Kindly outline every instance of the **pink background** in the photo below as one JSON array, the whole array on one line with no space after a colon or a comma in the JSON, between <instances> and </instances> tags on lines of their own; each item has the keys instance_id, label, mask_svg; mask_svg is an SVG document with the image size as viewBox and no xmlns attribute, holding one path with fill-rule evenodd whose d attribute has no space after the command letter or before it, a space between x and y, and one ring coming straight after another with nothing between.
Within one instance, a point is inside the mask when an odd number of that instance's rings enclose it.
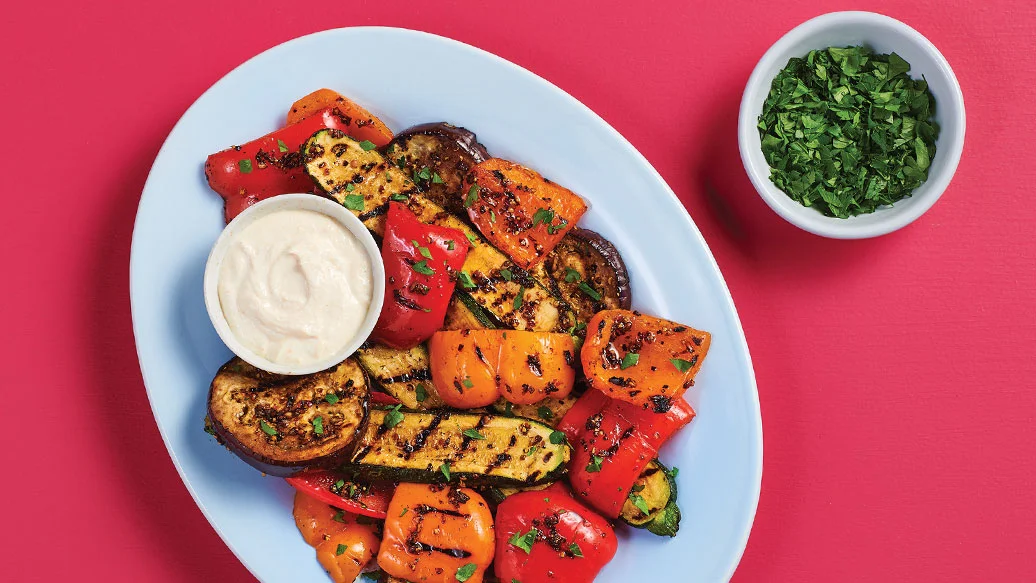
<instances>
[{"instance_id":1,"label":"pink background","mask_svg":"<svg viewBox=\"0 0 1036 583\"><path fill-rule=\"evenodd\" d=\"M769 2L463 2L237 2L185 1L159 3L8 2L0 21L3 185L0 244L7 270L0 305L4 324L2 402L5 538L0 571L8 581L89 580L104 574L107 581L250 581L250 576L215 535L178 479L154 425L135 358L128 301L128 261L134 209L152 160L175 121L199 94L229 70L258 52L296 36L331 27L370 24L410 27L449 36L494 52L546 77L598 112L639 148L677 192L713 249L740 311L757 370L766 444L762 499L750 542L734 581L1031 581L1036 499L1033 410L1036 405L1036 196L1032 144L1036 126L1036 5L1029 1ZM852 8L879 10L915 26L941 49L958 74L967 104L968 138L957 176L940 202L914 225L880 239L852 242L818 239L783 222L755 196L736 155L735 118L743 85L758 58L782 33L817 13ZM707 178L722 194L711 200L702 186Z\"/></svg>"}]
</instances>

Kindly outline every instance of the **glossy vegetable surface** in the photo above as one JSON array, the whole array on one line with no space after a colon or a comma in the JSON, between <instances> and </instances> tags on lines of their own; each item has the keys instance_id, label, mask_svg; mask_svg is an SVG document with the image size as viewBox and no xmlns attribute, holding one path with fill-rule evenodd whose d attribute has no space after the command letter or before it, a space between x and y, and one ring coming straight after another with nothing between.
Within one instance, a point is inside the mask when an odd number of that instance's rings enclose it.
<instances>
[{"instance_id":1,"label":"glossy vegetable surface","mask_svg":"<svg viewBox=\"0 0 1036 583\"><path fill-rule=\"evenodd\" d=\"M487 239L504 252L520 267L527 269L539 262L551 251L587 210L587 205L580 197L568 189L548 180L535 171L515 163L493 157L475 166L466 177L462 192L469 217Z\"/></svg>"},{"instance_id":2,"label":"glossy vegetable surface","mask_svg":"<svg viewBox=\"0 0 1036 583\"><path fill-rule=\"evenodd\" d=\"M381 249L386 278L385 297L381 314L373 333L375 340L394 348L409 349L428 339L435 331L442 328L447 308L453 293L458 272L462 268L469 246L467 240L460 231L446 227L421 223L404 205L397 202L390 203Z\"/></svg>"},{"instance_id":3,"label":"glossy vegetable surface","mask_svg":"<svg viewBox=\"0 0 1036 583\"><path fill-rule=\"evenodd\" d=\"M378 552L381 539L376 535L374 526L369 524L360 524L355 515L338 510L321 501L302 492L296 492L293 513L298 528L305 541L315 548L317 558L335 583L352 583Z\"/></svg>"},{"instance_id":4,"label":"glossy vegetable surface","mask_svg":"<svg viewBox=\"0 0 1036 583\"><path fill-rule=\"evenodd\" d=\"M617 541L614 531L602 517L576 500L559 484L541 491L522 492L510 496L498 506L496 517L496 547L495 574L502 581L519 581L523 583L591 583L601 568L613 558L617 549Z\"/></svg>"},{"instance_id":5,"label":"glossy vegetable surface","mask_svg":"<svg viewBox=\"0 0 1036 583\"><path fill-rule=\"evenodd\" d=\"M337 111L339 119L344 127L340 127L355 139L361 141L367 140L379 147L385 146L393 137L391 130L379 119L364 108L335 91L324 88L315 91L299 99L293 104L286 117L286 124L290 125L298 123L315 112L322 109L332 107Z\"/></svg>"},{"instance_id":6,"label":"glossy vegetable surface","mask_svg":"<svg viewBox=\"0 0 1036 583\"><path fill-rule=\"evenodd\" d=\"M485 500L474 490L449 486L401 484L397 489L389 507L384 529L384 536L378 557L378 566L391 576L423 583L454 583L461 581L480 583L495 554L495 534L493 517Z\"/></svg>"},{"instance_id":7,"label":"glossy vegetable surface","mask_svg":"<svg viewBox=\"0 0 1036 583\"><path fill-rule=\"evenodd\" d=\"M678 323L628 310L606 310L596 314L587 325L587 335L581 351L581 360L586 378L592 387L612 397L650 408L659 413L667 412L675 401L692 383L710 346L711 334Z\"/></svg>"},{"instance_id":8,"label":"glossy vegetable surface","mask_svg":"<svg viewBox=\"0 0 1036 583\"><path fill-rule=\"evenodd\" d=\"M334 108L322 108L297 123L270 133L240 146L235 146L208 156L204 169L209 186L224 199L225 218L227 223L248 207L261 200L280 194L311 192L314 186L307 176L299 149L313 133L321 129L331 128L343 130L349 127Z\"/></svg>"},{"instance_id":9,"label":"glossy vegetable surface","mask_svg":"<svg viewBox=\"0 0 1036 583\"><path fill-rule=\"evenodd\" d=\"M383 518L394 489L394 484L386 482L370 483L358 482L351 476L340 472L325 470L314 470L301 473L286 479L296 490L320 501L352 513L377 518Z\"/></svg>"}]
</instances>

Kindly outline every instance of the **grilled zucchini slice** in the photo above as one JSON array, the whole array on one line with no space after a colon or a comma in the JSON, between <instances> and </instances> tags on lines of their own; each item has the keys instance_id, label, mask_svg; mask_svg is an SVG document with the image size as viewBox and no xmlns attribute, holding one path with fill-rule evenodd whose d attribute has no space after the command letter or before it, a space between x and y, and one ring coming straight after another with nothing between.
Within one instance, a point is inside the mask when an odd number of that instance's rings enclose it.
<instances>
[{"instance_id":1,"label":"grilled zucchini slice","mask_svg":"<svg viewBox=\"0 0 1036 583\"><path fill-rule=\"evenodd\" d=\"M512 264L505 254L493 247L465 222L424 197L406 171L391 163L376 150L365 151L360 144L340 131L330 129L317 132L304 144L302 151L307 172L317 185L341 203L345 203L348 197L362 196L362 208L353 211L375 235L383 235L384 217L390 200L406 201L408 207L422 222L459 229L472 243L463 267L476 284L476 288L464 291L504 327L521 330L560 331L569 329L574 322L570 309L546 287ZM354 198L350 200L350 207L359 207Z\"/></svg>"},{"instance_id":2,"label":"grilled zucchini slice","mask_svg":"<svg viewBox=\"0 0 1036 583\"><path fill-rule=\"evenodd\" d=\"M287 476L313 467L333 467L347 460L353 443L367 419L369 390L365 375L357 363L350 358L333 368L315 374L294 376L280 375L263 371L235 357L220 368L211 384L208 402L208 416L210 425L217 438L242 459L264 472L272 475Z\"/></svg>"},{"instance_id":3,"label":"grilled zucchini slice","mask_svg":"<svg viewBox=\"0 0 1036 583\"><path fill-rule=\"evenodd\" d=\"M357 360L374 382L383 390L397 399L408 409L431 409L446 405L438 395L431 380L428 350L424 344L419 345L407 350L397 349L375 343L369 343L360 348L356 354Z\"/></svg>"},{"instance_id":4,"label":"grilled zucchini slice","mask_svg":"<svg viewBox=\"0 0 1036 583\"><path fill-rule=\"evenodd\" d=\"M447 309L443 329L448 330L492 329L497 327L491 318L471 296L463 292L455 292Z\"/></svg>"},{"instance_id":5,"label":"grilled zucchini slice","mask_svg":"<svg viewBox=\"0 0 1036 583\"><path fill-rule=\"evenodd\" d=\"M676 482L669 469L656 459L649 463L631 489L631 498L627 498L619 517L626 523L638 528L644 528L656 535L674 537L678 532L681 515L677 502ZM645 514L633 501L633 495L640 496L649 512Z\"/></svg>"},{"instance_id":6,"label":"grilled zucchini slice","mask_svg":"<svg viewBox=\"0 0 1036 583\"><path fill-rule=\"evenodd\" d=\"M365 430L357 441L350 463L367 477L405 482L434 483L462 483L473 486L526 486L555 481L564 475L572 451L566 443L554 444L548 440L553 428L527 419L486 414L459 413L441 410L427 412L372 410Z\"/></svg>"},{"instance_id":7,"label":"grilled zucchini slice","mask_svg":"<svg viewBox=\"0 0 1036 583\"><path fill-rule=\"evenodd\" d=\"M555 428L562 418L575 403L578 397L570 395L561 399L547 398L533 404L523 405L515 405L502 398L492 404L493 409L499 413L531 419Z\"/></svg>"}]
</instances>

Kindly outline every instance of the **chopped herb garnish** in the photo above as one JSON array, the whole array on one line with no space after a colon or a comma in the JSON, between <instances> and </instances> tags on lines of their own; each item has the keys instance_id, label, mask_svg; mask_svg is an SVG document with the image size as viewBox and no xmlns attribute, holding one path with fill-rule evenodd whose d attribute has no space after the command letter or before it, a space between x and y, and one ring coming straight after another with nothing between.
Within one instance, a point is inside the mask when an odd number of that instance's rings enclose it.
<instances>
[{"instance_id":1,"label":"chopped herb garnish","mask_svg":"<svg viewBox=\"0 0 1036 583\"><path fill-rule=\"evenodd\" d=\"M473 289L477 287L473 281L470 275L466 270L463 270L458 273L458 282L466 289Z\"/></svg>"},{"instance_id":2,"label":"chopped herb garnish","mask_svg":"<svg viewBox=\"0 0 1036 583\"><path fill-rule=\"evenodd\" d=\"M331 491L336 494L340 494L345 485L344 479L338 479L330 488Z\"/></svg>"},{"instance_id":3,"label":"chopped herb garnish","mask_svg":"<svg viewBox=\"0 0 1036 583\"><path fill-rule=\"evenodd\" d=\"M538 537L539 531L534 527L524 535L519 532L514 533L508 540L509 544L517 547L529 554L531 554L532 546Z\"/></svg>"},{"instance_id":4,"label":"chopped herb garnish","mask_svg":"<svg viewBox=\"0 0 1036 583\"><path fill-rule=\"evenodd\" d=\"M395 193L389 196L390 200L398 202L408 202L409 198L406 194Z\"/></svg>"},{"instance_id":5,"label":"chopped herb garnish","mask_svg":"<svg viewBox=\"0 0 1036 583\"><path fill-rule=\"evenodd\" d=\"M289 151L289 149L283 140L279 139L277 141L279 152L284 153Z\"/></svg>"},{"instance_id":6,"label":"chopped herb garnish","mask_svg":"<svg viewBox=\"0 0 1036 583\"><path fill-rule=\"evenodd\" d=\"M429 248L427 247L421 246L417 248L420 255L428 259L432 259L432 256Z\"/></svg>"},{"instance_id":7,"label":"chopped herb garnish","mask_svg":"<svg viewBox=\"0 0 1036 583\"><path fill-rule=\"evenodd\" d=\"M466 388L472 388L474 383L473 382L470 377L465 377L462 382L463 387Z\"/></svg>"},{"instance_id":8,"label":"chopped herb garnish","mask_svg":"<svg viewBox=\"0 0 1036 583\"><path fill-rule=\"evenodd\" d=\"M390 429L401 423L404 419L404 414L400 410L402 404L398 404L392 407L386 407L387 412L383 423L386 428Z\"/></svg>"},{"instance_id":9,"label":"chopped herb garnish","mask_svg":"<svg viewBox=\"0 0 1036 583\"><path fill-rule=\"evenodd\" d=\"M466 238L468 239L471 244L476 244L478 239L476 235L470 231L466 231L465 234Z\"/></svg>"},{"instance_id":10,"label":"chopped herb garnish","mask_svg":"<svg viewBox=\"0 0 1036 583\"><path fill-rule=\"evenodd\" d=\"M336 556L340 556L346 552L347 548L347 546L343 544L338 544L335 552Z\"/></svg>"},{"instance_id":11,"label":"chopped herb garnish","mask_svg":"<svg viewBox=\"0 0 1036 583\"><path fill-rule=\"evenodd\" d=\"M405 156L400 156L396 161L396 166L400 169L404 169L406 162Z\"/></svg>"},{"instance_id":12,"label":"chopped herb garnish","mask_svg":"<svg viewBox=\"0 0 1036 583\"><path fill-rule=\"evenodd\" d=\"M623 358L619 367L623 370L631 367L636 365L639 361L639 353L627 353Z\"/></svg>"},{"instance_id":13,"label":"chopped herb garnish","mask_svg":"<svg viewBox=\"0 0 1036 583\"><path fill-rule=\"evenodd\" d=\"M376 149L377 145L368 140L364 140L359 143L359 145L364 151L368 151Z\"/></svg>"},{"instance_id":14,"label":"chopped herb garnish","mask_svg":"<svg viewBox=\"0 0 1036 583\"><path fill-rule=\"evenodd\" d=\"M262 431L266 434L270 436L276 436L278 431L264 420L260 420L260 427Z\"/></svg>"},{"instance_id":15,"label":"chopped herb garnish","mask_svg":"<svg viewBox=\"0 0 1036 583\"><path fill-rule=\"evenodd\" d=\"M600 293L585 282L580 282L578 288L584 293L591 298L596 301L600 301L602 297Z\"/></svg>"},{"instance_id":16,"label":"chopped herb garnish","mask_svg":"<svg viewBox=\"0 0 1036 583\"><path fill-rule=\"evenodd\" d=\"M400 517L404 516L408 512L409 508L408 507L404 507L399 516Z\"/></svg>"},{"instance_id":17,"label":"chopped herb garnish","mask_svg":"<svg viewBox=\"0 0 1036 583\"><path fill-rule=\"evenodd\" d=\"M426 400L428 396L427 389L423 383L418 383L415 390L416 398L417 402L422 402Z\"/></svg>"},{"instance_id":18,"label":"chopped herb garnish","mask_svg":"<svg viewBox=\"0 0 1036 583\"><path fill-rule=\"evenodd\" d=\"M426 181L430 180L431 176L431 172L428 167L424 167L419 171L414 171L415 183L418 179Z\"/></svg>"},{"instance_id":19,"label":"chopped herb garnish","mask_svg":"<svg viewBox=\"0 0 1036 583\"><path fill-rule=\"evenodd\" d=\"M557 233L564 229L564 228L568 226L568 222L563 219L556 225L548 225L547 228L548 234L552 235Z\"/></svg>"},{"instance_id":20,"label":"chopped herb garnish","mask_svg":"<svg viewBox=\"0 0 1036 583\"><path fill-rule=\"evenodd\" d=\"M442 178L437 173L433 173L432 176L432 183L437 184L443 184L444 182Z\"/></svg>"},{"instance_id":21,"label":"chopped herb garnish","mask_svg":"<svg viewBox=\"0 0 1036 583\"><path fill-rule=\"evenodd\" d=\"M631 492L628 497L635 507L639 510L645 515L650 515L650 509L642 496L638 494Z\"/></svg>"},{"instance_id":22,"label":"chopped herb garnish","mask_svg":"<svg viewBox=\"0 0 1036 583\"><path fill-rule=\"evenodd\" d=\"M525 286L520 286L519 290L514 300L513 305L514 310L518 310L521 309L523 302L523 298L525 291Z\"/></svg>"},{"instance_id":23,"label":"chopped herb garnish","mask_svg":"<svg viewBox=\"0 0 1036 583\"><path fill-rule=\"evenodd\" d=\"M325 397L325 401L329 404L333 405L338 403L340 399L335 393L328 393Z\"/></svg>"},{"instance_id":24,"label":"chopped herb garnish","mask_svg":"<svg viewBox=\"0 0 1036 583\"><path fill-rule=\"evenodd\" d=\"M314 432L317 435L322 435L324 432L322 416L318 416L313 419L312 423Z\"/></svg>"},{"instance_id":25,"label":"chopped herb garnish","mask_svg":"<svg viewBox=\"0 0 1036 583\"><path fill-rule=\"evenodd\" d=\"M347 209L355 211L363 211L365 208L365 203L362 195L354 194L350 194L345 196L342 203Z\"/></svg>"},{"instance_id":26,"label":"chopped herb garnish","mask_svg":"<svg viewBox=\"0 0 1036 583\"><path fill-rule=\"evenodd\" d=\"M504 268L500 270L500 274L506 282L507 281L511 281L513 276L512 272L508 269Z\"/></svg>"},{"instance_id":27,"label":"chopped herb garnish","mask_svg":"<svg viewBox=\"0 0 1036 583\"><path fill-rule=\"evenodd\" d=\"M462 432L464 436L477 440L482 440L486 438L475 429L467 429Z\"/></svg>"},{"instance_id":28,"label":"chopped herb garnish","mask_svg":"<svg viewBox=\"0 0 1036 583\"><path fill-rule=\"evenodd\" d=\"M344 516L344 511L342 510L337 510L335 514L333 515L332 520L337 522L344 523L345 523Z\"/></svg>"},{"instance_id":29,"label":"chopped herb garnish","mask_svg":"<svg viewBox=\"0 0 1036 583\"><path fill-rule=\"evenodd\" d=\"M496 222L496 218L495 211L491 210L490 211L490 221L491 223L495 223Z\"/></svg>"},{"instance_id":30,"label":"chopped herb garnish","mask_svg":"<svg viewBox=\"0 0 1036 583\"><path fill-rule=\"evenodd\" d=\"M669 472L670 477L675 479L679 473L679 468L677 467L673 467Z\"/></svg>"},{"instance_id":31,"label":"chopped herb garnish","mask_svg":"<svg viewBox=\"0 0 1036 583\"><path fill-rule=\"evenodd\" d=\"M582 277L578 271L570 267L566 267L564 279L567 283L575 283L581 281Z\"/></svg>"},{"instance_id":32,"label":"chopped herb garnish","mask_svg":"<svg viewBox=\"0 0 1036 583\"><path fill-rule=\"evenodd\" d=\"M541 448L538 446L531 446L526 452L526 456L531 456L535 454Z\"/></svg>"},{"instance_id":33,"label":"chopped herb garnish","mask_svg":"<svg viewBox=\"0 0 1036 583\"><path fill-rule=\"evenodd\" d=\"M566 443L566 434L561 431L555 430L549 436L549 442L556 445Z\"/></svg>"},{"instance_id":34,"label":"chopped herb garnish","mask_svg":"<svg viewBox=\"0 0 1036 583\"><path fill-rule=\"evenodd\" d=\"M577 543L573 542L569 548L569 552L575 557L579 558L583 558L584 556L581 549Z\"/></svg>"},{"instance_id":35,"label":"chopped herb garnish","mask_svg":"<svg viewBox=\"0 0 1036 583\"><path fill-rule=\"evenodd\" d=\"M447 248L447 250L454 250L455 248L455 244L454 240L447 240L445 241Z\"/></svg>"},{"instance_id":36,"label":"chopped herb garnish","mask_svg":"<svg viewBox=\"0 0 1036 583\"><path fill-rule=\"evenodd\" d=\"M595 454L591 456L591 462L586 466L585 471L592 473L599 472L601 471L601 465L603 461L602 457Z\"/></svg>"},{"instance_id":37,"label":"chopped herb garnish","mask_svg":"<svg viewBox=\"0 0 1036 583\"><path fill-rule=\"evenodd\" d=\"M674 358L669 361L681 372L686 372L693 367L693 363L690 361L678 358Z\"/></svg>"},{"instance_id":38,"label":"chopped herb garnish","mask_svg":"<svg viewBox=\"0 0 1036 583\"><path fill-rule=\"evenodd\" d=\"M455 576L457 581L462 583L468 580L475 572L477 567L475 563L468 563L457 569Z\"/></svg>"},{"instance_id":39,"label":"chopped herb garnish","mask_svg":"<svg viewBox=\"0 0 1036 583\"><path fill-rule=\"evenodd\" d=\"M465 208L470 208L474 204L478 197L478 185L472 185L465 199L464 204Z\"/></svg>"},{"instance_id":40,"label":"chopped herb garnish","mask_svg":"<svg viewBox=\"0 0 1036 583\"><path fill-rule=\"evenodd\" d=\"M352 192L356 189L354 183L350 182L346 184L345 190L348 192Z\"/></svg>"},{"instance_id":41,"label":"chopped herb garnish","mask_svg":"<svg viewBox=\"0 0 1036 583\"><path fill-rule=\"evenodd\" d=\"M429 267L427 260L423 260L413 264L412 269L416 272L425 275L433 275L435 271L434 268Z\"/></svg>"},{"instance_id":42,"label":"chopped herb garnish","mask_svg":"<svg viewBox=\"0 0 1036 583\"><path fill-rule=\"evenodd\" d=\"M348 495L347 497L351 499L355 498L356 491L356 487L355 484L350 483L348 489Z\"/></svg>"},{"instance_id":43,"label":"chopped herb garnish","mask_svg":"<svg viewBox=\"0 0 1036 583\"><path fill-rule=\"evenodd\" d=\"M449 462L444 462L439 468L441 472L444 476L447 481L451 480L450 467Z\"/></svg>"},{"instance_id":44,"label":"chopped herb garnish","mask_svg":"<svg viewBox=\"0 0 1036 583\"><path fill-rule=\"evenodd\" d=\"M552 419L554 415L551 409L545 406L540 406L537 410L537 415L541 418L547 420Z\"/></svg>"},{"instance_id":45,"label":"chopped herb garnish","mask_svg":"<svg viewBox=\"0 0 1036 583\"><path fill-rule=\"evenodd\" d=\"M936 103L925 80L909 77L910 64L897 54L878 54L863 46L813 50L801 58L792 58L774 79L758 120L762 152L770 167L770 181L794 200L825 215L843 218L868 213L907 197L927 179L940 129L932 117Z\"/></svg>"},{"instance_id":46,"label":"chopped herb garnish","mask_svg":"<svg viewBox=\"0 0 1036 583\"><path fill-rule=\"evenodd\" d=\"M249 159L242 159L238 161L238 165L241 172L247 174L252 172L253 168L252 161Z\"/></svg>"},{"instance_id":47,"label":"chopped herb garnish","mask_svg":"<svg viewBox=\"0 0 1036 583\"><path fill-rule=\"evenodd\" d=\"M550 225L554 218L554 211L550 209L540 208L534 212L532 219L532 227L542 223Z\"/></svg>"}]
</instances>

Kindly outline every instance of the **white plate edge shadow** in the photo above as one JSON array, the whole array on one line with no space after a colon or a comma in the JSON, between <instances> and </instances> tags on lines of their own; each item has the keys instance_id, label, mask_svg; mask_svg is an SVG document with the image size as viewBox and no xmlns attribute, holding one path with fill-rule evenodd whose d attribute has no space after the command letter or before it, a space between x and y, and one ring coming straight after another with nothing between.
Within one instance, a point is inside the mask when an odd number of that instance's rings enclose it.
<instances>
[{"instance_id":1,"label":"white plate edge shadow","mask_svg":"<svg viewBox=\"0 0 1036 583\"><path fill-rule=\"evenodd\" d=\"M739 550L727 566L724 581L731 578L744 553L758 507L762 477L763 444L762 423L757 384L745 334L730 292L711 250L680 200L653 166L625 137L587 106L552 83L526 69L492 53L453 39L430 33L408 29L376 26L359 26L324 30L294 38L274 46L250 58L227 73L201 94L181 116L167 137L157 155L144 186L135 219L130 258L130 301L132 314L137 312L134 269L137 257L140 215L149 191L153 189L154 170L169 154L169 145L189 115L205 97L227 83L234 74L257 60L298 43L307 41L319 36L338 34L349 31L376 32L422 36L489 60L532 83L539 85L587 114L612 136L656 181L682 211L682 219L704 251L723 294L722 301L729 312L737 337L734 341L738 358L742 359L747 370L750 393L749 406L754 409L756 424L754 451L758 453L752 477L752 507L740 537ZM154 417L167 451L182 481L196 504L212 527L231 551L253 576L262 581L262 577L223 532L185 474L182 464L170 443L169 434L155 408L148 371L142 358L139 338L138 319L133 317L133 330L140 369Z\"/></svg>"}]
</instances>

